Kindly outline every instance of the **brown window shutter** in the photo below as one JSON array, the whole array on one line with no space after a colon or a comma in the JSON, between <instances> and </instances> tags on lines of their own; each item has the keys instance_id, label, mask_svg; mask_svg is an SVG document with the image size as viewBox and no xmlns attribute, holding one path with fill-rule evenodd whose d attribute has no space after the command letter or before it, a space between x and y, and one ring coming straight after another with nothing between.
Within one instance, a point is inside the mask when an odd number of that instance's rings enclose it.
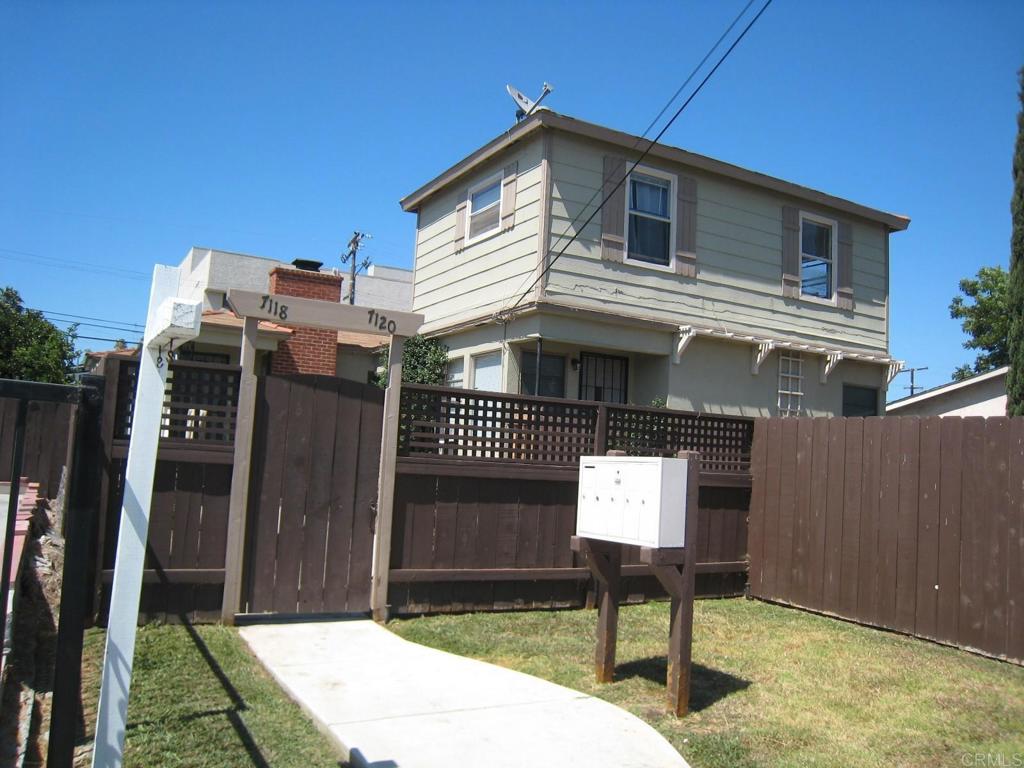
<instances>
[{"instance_id":1,"label":"brown window shutter","mask_svg":"<svg viewBox=\"0 0 1024 768\"><path fill-rule=\"evenodd\" d=\"M626 170L626 162L624 158L605 155L603 170L603 202L601 222L602 229L601 242L601 259L621 263L624 257L625 233L625 216L626 194L625 183L618 184L624 178Z\"/></svg>"},{"instance_id":2,"label":"brown window shutter","mask_svg":"<svg viewBox=\"0 0 1024 768\"><path fill-rule=\"evenodd\" d=\"M456 206L455 213L455 222L454 247L456 251L464 249L467 229L467 213L468 201L464 199Z\"/></svg>"},{"instance_id":3,"label":"brown window shutter","mask_svg":"<svg viewBox=\"0 0 1024 768\"><path fill-rule=\"evenodd\" d=\"M845 221L838 221L837 276L837 306L841 309L854 310L853 280L853 250L852 225Z\"/></svg>"},{"instance_id":4,"label":"brown window shutter","mask_svg":"<svg viewBox=\"0 0 1024 768\"><path fill-rule=\"evenodd\" d=\"M504 167L501 194L501 231L513 229L515 217L518 161Z\"/></svg>"},{"instance_id":5,"label":"brown window shutter","mask_svg":"<svg viewBox=\"0 0 1024 768\"><path fill-rule=\"evenodd\" d=\"M799 209L789 206L783 206L782 211L782 288L784 297L799 298L801 289L800 284L800 248Z\"/></svg>"},{"instance_id":6,"label":"brown window shutter","mask_svg":"<svg viewBox=\"0 0 1024 768\"><path fill-rule=\"evenodd\" d=\"M696 245L697 184L695 179L680 175L677 179L677 205L675 269L676 273L687 277L695 278L697 269Z\"/></svg>"}]
</instances>

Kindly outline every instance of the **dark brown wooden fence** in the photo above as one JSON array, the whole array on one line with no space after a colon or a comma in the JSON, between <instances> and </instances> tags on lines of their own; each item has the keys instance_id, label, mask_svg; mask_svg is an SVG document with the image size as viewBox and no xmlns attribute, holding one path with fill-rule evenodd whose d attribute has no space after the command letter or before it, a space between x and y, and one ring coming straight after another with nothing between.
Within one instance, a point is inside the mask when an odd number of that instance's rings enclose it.
<instances>
[{"instance_id":1,"label":"dark brown wooden fence","mask_svg":"<svg viewBox=\"0 0 1024 768\"><path fill-rule=\"evenodd\" d=\"M32 401L29 405L26 424L26 434L22 474L32 482L39 482L40 494L49 498L55 497L59 490L61 478L68 456L70 437L72 406L66 403ZM0 482L10 481L11 455L17 400L0 397Z\"/></svg>"},{"instance_id":2,"label":"dark brown wooden fence","mask_svg":"<svg viewBox=\"0 0 1024 768\"><path fill-rule=\"evenodd\" d=\"M569 548L569 537L574 533L579 457L616 449L635 455L671 456L680 450L699 450L707 457L700 496L698 592L705 594L740 594L745 586L750 447L753 433L753 420L638 407L410 385L403 387L390 578L389 602L394 613L580 606L594 597L588 570ZM635 552L628 552L624 560L626 599L634 602L663 592Z\"/></svg>"},{"instance_id":3,"label":"dark brown wooden fence","mask_svg":"<svg viewBox=\"0 0 1024 768\"><path fill-rule=\"evenodd\" d=\"M144 582L140 605L140 620L213 620L219 618L223 590L226 534L233 454L233 429L240 371L237 367L183 361L170 363L165 406L155 474ZM105 470L101 485L101 521L97 537L94 612L102 622L106 613L115 554L138 365L137 361L111 359L107 361L102 432Z\"/></svg>"},{"instance_id":4,"label":"dark brown wooden fence","mask_svg":"<svg viewBox=\"0 0 1024 768\"><path fill-rule=\"evenodd\" d=\"M881 418L757 419L752 460L753 487L750 514L750 590L753 595L1021 662L1024 652L1024 418L888 417Z\"/></svg>"}]
</instances>

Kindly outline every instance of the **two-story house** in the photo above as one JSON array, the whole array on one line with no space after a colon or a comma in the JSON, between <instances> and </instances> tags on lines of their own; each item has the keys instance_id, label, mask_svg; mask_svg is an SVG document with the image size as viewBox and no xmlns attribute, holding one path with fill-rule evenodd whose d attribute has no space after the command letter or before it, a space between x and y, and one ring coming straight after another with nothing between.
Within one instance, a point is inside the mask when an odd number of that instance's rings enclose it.
<instances>
[{"instance_id":1,"label":"two-story house","mask_svg":"<svg viewBox=\"0 0 1024 768\"><path fill-rule=\"evenodd\" d=\"M425 314L424 334L441 337L450 349L448 379L453 386L645 405L655 402L679 409L739 415L860 415L881 413L885 388L901 364L889 355L889 235L907 228L909 219L674 147L656 144L634 170L647 141L542 108L403 199L402 208L417 215L413 311Z\"/></svg>"}]
</instances>

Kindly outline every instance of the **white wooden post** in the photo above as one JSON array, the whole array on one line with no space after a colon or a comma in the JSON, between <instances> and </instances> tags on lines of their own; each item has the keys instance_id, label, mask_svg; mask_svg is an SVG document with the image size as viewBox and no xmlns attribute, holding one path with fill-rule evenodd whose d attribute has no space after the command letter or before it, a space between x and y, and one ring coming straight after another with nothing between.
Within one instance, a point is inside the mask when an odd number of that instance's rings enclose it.
<instances>
[{"instance_id":1,"label":"white wooden post","mask_svg":"<svg viewBox=\"0 0 1024 768\"><path fill-rule=\"evenodd\" d=\"M233 624L241 603L242 575L247 514L250 467L257 382L255 371L256 340L259 319L254 316L247 316L244 321L241 354L241 371L234 437L234 454L225 559L225 577L221 618L224 624Z\"/></svg>"},{"instance_id":2,"label":"white wooden post","mask_svg":"<svg viewBox=\"0 0 1024 768\"><path fill-rule=\"evenodd\" d=\"M175 339L191 338L199 333L202 302L176 299L179 288L179 268L157 265L154 269L143 349L141 353L115 562L92 765L96 768L116 768L122 765L127 711L154 477L168 369L169 344Z\"/></svg>"},{"instance_id":3,"label":"white wooden post","mask_svg":"<svg viewBox=\"0 0 1024 768\"><path fill-rule=\"evenodd\" d=\"M398 431L399 425L404 337L392 336L389 348L387 389L385 393L381 451L379 466L377 505L374 535L374 547L372 563L371 608L375 620L382 622L387 620L387 602L392 532L392 523Z\"/></svg>"}]
</instances>

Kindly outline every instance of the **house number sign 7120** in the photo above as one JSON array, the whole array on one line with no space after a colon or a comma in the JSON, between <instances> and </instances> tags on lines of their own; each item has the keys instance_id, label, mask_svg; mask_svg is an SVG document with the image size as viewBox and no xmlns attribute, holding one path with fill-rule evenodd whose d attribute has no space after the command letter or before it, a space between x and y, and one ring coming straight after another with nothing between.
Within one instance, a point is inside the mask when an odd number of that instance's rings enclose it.
<instances>
[{"instance_id":1,"label":"house number sign 7120","mask_svg":"<svg viewBox=\"0 0 1024 768\"><path fill-rule=\"evenodd\" d=\"M388 333L393 335L396 331L396 322L373 309L368 310L368 311L368 320L371 327L382 331L386 330Z\"/></svg>"}]
</instances>

